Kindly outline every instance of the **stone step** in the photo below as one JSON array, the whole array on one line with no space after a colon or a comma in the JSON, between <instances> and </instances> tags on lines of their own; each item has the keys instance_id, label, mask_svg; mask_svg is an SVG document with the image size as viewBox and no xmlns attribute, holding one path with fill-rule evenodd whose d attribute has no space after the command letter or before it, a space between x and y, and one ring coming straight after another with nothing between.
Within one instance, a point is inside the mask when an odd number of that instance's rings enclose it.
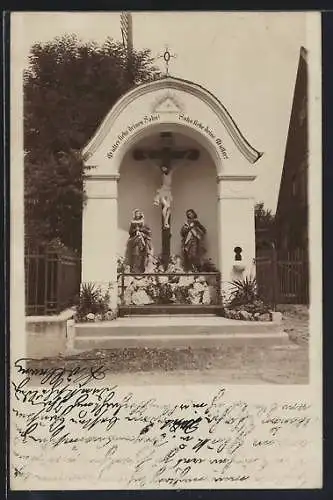
<instances>
[{"instance_id":1,"label":"stone step","mask_svg":"<svg viewBox=\"0 0 333 500\"><path fill-rule=\"evenodd\" d=\"M288 342L288 335L282 331L281 321L260 322L233 320L213 315L166 315L153 315L119 318L113 321L83 323L74 325L74 341L73 346L76 350L125 348L136 347L157 347L161 348L178 347L212 347L227 343L243 346L248 344L273 345Z\"/></svg>"},{"instance_id":2,"label":"stone step","mask_svg":"<svg viewBox=\"0 0 333 500\"><path fill-rule=\"evenodd\" d=\"M149 334L159 336L163 335L174 336L180 335L189 336L196 334L209 336L219 334L230 334L234 333L245 334L249 334L254 333L258 334L275 333L281 331L281 324L273 322L253 322L230 320L223 318L210 317L204 318L199 318L166 316L156 318L150 317L142 318L121 318L114 321L95 323L83 323L75 325L75 337L93 337L93 335L114 337L118 335L123 336L131 336L135 335L141 337Z\"/></svg>"},{"instance_id":3,"label":"stone step","mask_svg":"<svg viewBox=\"0 0 333 500\"><path fill-rule=\"evenodd\" d=\"M166 334L147 334L139 336L137 334L133 335L115 335L111 336L107 335L80 336L75 338L74 343L74 350L83 351L97 349L113 349L136 348L143 348L141 347L166 349L173 348L208 348L217 347L222 345L243 346L247 345L268 346L273 346L289 343L288 335L284 332L259 333L236 333L200 334L196 333L191 335L185 334L170 335Z\"/></svg>"},{"instance_id":4,"label":"stone step","mask_svg":"<svg viewBox=\"0 0 333 500\"><path fill-rule=\"evenodd\" d=\"M140 314L131 314L131 316L125 319L137 320L135 319L150 318L148 319L155 318L170 318L174 316L173 314L167 313L163 313L161 314L151 314L144 316ZM195 317L191 314L177 314L177 320L179 320L183 318L191 318L195 321L200 321L201 318L216 318L216 314L212 314L206 313L208 314L196 314Z\"/></svg>"},{"instance_id":5,"label":"stone step","mask_svg":"<svg viewBox=\"0 0 333 500\"><path fill-rule=\"evenodd\" d=\"M133 318L133 315L163 315L167 314L178 315L185 315L183 314L196 315L209 314L222 315L223 311L223 307L220 305L204 305L168 304L163 305L161 304L149 304L151 305L134 306L136 305L126 306L119 306L119 315L122 317L128 316Z\"/></svg>"}]
</instances>

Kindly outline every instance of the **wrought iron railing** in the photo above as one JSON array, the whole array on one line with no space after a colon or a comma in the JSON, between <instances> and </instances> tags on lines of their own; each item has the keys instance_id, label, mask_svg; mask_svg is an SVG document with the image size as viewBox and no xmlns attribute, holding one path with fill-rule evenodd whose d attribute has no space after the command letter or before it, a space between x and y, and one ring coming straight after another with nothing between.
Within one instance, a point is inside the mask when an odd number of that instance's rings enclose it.
<instances>
[{"instance_id":1,"label":"wrought iron railing","mask_svg":"<svg viewBox=\"0 0 333 500\"><path fill-rule=\"evenodd\" d=\"M80 259L67 249L27 248L25 254L25 291L26 315L47 315L58 314L67 307L72 306L79 293L80 281Z\"/></svg>"},{"instance_id":2,"label":"wrought iron railing","mask_svg":"<svg viewBox=\"0 0 333 500\"><path fill-rule=\"evenodd\" d=\"M144 306L153 305L170 306L175 305L198 306L217 306L221 304L221 282L220 273L214 272L205 272L203 273L123 273L118 275L118 304L121 306Z\"/></svg>"}]
</instances>

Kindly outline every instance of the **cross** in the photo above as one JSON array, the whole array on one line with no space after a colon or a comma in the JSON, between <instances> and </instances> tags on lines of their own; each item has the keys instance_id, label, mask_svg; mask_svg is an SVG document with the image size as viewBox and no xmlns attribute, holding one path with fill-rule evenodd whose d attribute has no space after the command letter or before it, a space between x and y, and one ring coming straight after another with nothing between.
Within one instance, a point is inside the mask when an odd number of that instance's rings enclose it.
<instances>
[{"instance_id":1,"label":"cross","mask_svg":"<svg viewBox=\"0 0 333 500\"><path fill-rule=\"evenodd\" d=\"M169 63L171 58L176 58L177 56L176 54L172 54L169 50L168 47L166 47L164 53L157 58L163 58L165 63L165 76L169 76Z\"/></svg>"},{"instance_id":2,"label":"cross","mask_svg":"<svg viewBox=\"0 0 333 500\"><path fill-rule=\"evenodd\" d=\"M163 132L160 134L161 144L161 149L135 149L133 152L133 158L138 161L146 159L159 160L159 165L165 181L169 178L169 192L171 196L171 178L170 178L173 160L185 159L195 161L199 158L199 150L195 149L179 149L173 148L173 137L171 132ZM170 224L170 203L168 203L167 212L166 209L166 205L162 206L162 255L163 265L166 270L169 263L170 257L170 241L171 237ZM167 217L167 225L165 219ZM164 187L167 184L163 183ZM167 216L165 215L165 210L167 214Z\"/></svg>"},{"instance_id":3,"label":"cross","mask_svg":"<svg viewBox=\"0 0 333 500\"><path fill-rule=\"evenodd\" d=\"M197 160L199 157L199 151L196 149L172 149L173 140L171 132L162 132L160 136L162 144L160 149L142 150L144 149L135 149L133 152L133 158L138 161L140 161L148 158L154 160L160 160L160 167L165 167L170 171L172 164L172 160L187 159L193 161Z\"/></svg>"}]
</instances>

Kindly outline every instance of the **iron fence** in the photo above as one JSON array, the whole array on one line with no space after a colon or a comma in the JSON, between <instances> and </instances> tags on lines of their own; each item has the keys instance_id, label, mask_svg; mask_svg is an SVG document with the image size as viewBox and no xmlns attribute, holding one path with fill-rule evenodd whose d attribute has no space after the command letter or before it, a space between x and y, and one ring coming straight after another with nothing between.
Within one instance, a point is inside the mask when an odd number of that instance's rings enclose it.
<instances>
[{"instance_id":1,"label":"iron fence","mask_svg":"<svg viewBox=\"0 0 333 500\"><path fill-rule=\"evenodd\" d=\"M120 308L128 308L133 309L151 306L162 309L166 306L174 310L178 307L182 306L194 311L195 307L199 310L218 308L222 307L221 294L221 274L216 272L200 273L122 273L118 275L118 303ZM26 315L46 315L57 314L67 307L73 305L80 289L81 262L79 258L67 249L29 248L25 254L25 283ZM274 249L256 258L256 276L259 294L269 303L274 306L279 303L309 303L309 277L307 253L300 251L284 254L279 253Z\"/></svg>"},{"instance_id":2,"label":"iron fence","mask_svg":"<svg viewBox=\"0 0 333 500\"><path fill-rule=\"evenodd\" d=\"M263 255L256 258L256 276L259 294L268 302L275 306L278 304L309 304L309 265L307 251L299 249L292 252L278 252L273 248Z\"/></svg>"},{"instance_id":3,"label":"iron fence","mask_svg":"<svg viewBox=\"0 0 333 500\"><path fill-rule=\"evenodd\" d=\"M67 249L53 249L41 247L39 248L27 248L25 254L25 293L26 315L47 315L58 314L67 307L73 305L79 293L80 283L80 259Z\"/></svg>"}]
</instances>

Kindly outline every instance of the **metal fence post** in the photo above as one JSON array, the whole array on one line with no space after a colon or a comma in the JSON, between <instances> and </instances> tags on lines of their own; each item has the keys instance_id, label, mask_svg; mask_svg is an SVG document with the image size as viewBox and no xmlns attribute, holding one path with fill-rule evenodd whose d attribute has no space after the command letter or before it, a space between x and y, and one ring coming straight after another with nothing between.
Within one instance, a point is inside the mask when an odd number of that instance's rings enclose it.
<instances>
[{"instance_id":1,"label":"metal fence post","mask_svg":"<svg viewBox=\"0 0 333 500\"><path fill-rule=\"evenodd\" d=\"M44 315L48 314L48 305L50 282L50 269L48 255L47 251L45 252L44 253L44 301L43 310L42 314Z\"/></svg>"},{"instance_id":2,"label":"metal fence post","mask_svg":"<svg viewBox=\"0 0 333 500\"><path fill-rule=\"evenodd\" d=\"M65 302L63 299L62 288L62 276L63 256L61 251L57 250L55 253L55 264L56 288L55 286L56 294L56 313L58 314L60 313Z\"/></svg>"}]
</instances>

